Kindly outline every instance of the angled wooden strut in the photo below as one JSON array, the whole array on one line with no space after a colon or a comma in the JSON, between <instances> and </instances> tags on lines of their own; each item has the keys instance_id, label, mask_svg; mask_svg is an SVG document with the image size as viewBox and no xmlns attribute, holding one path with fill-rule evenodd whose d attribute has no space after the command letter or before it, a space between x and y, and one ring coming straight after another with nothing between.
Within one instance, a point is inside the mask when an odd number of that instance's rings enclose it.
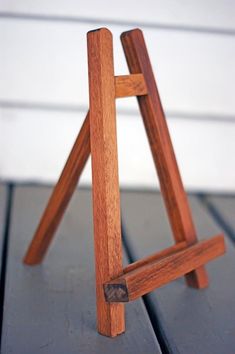
<instances>
[{"instance_id":1,"label":"angled wooden strut","mask_svg":"<svg viewBox=\"0 0 235 354\"><path fill-rule=\"evenodd\" d=\"M40 263L45 255L51 241L72 195L91 151L92 164L93 205L97 308L97 326L100 333L109 336L115 336L125 331L124 308L123 302L131 301L185 274L187 284L196 288L204 288L209 284L204 264L225 253L224 236L219 235L207 240L198 242L191 213L178 168L165 118L151 66L142 32L138 29L123 33L121 39L131 75L114 76L112 38L112 34L105 28L87 32L88 48L89 84L90 108L82 127L59 180L54 189L24 260L26 264L32 265ZM122 264L121 237L120 202L118 174L115 98L137 96L139 107L144 123L168 215L176 245L131 264L124 269Z\"/></svg>"}]
</instances>

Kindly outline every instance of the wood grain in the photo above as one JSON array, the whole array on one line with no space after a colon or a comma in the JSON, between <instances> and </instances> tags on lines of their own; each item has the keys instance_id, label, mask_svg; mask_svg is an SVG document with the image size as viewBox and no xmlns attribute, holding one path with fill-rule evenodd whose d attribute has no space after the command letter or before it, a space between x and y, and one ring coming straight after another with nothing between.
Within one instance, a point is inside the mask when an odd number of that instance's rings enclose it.
<instances>
[{"instance_id":1,"label":"wood grain","mask_svg":"<svg viewBox=\"0 0 235 354\"><path fill-rule=\"evenodd\" d=\"M77 183L89 156L90 152L90 138L89 115L89 111L88 113L69 156L61 175L52 193L42 217L24 259L24 263L30 265L35 265L41 262L52 240L54 234L62 218L66 208L76 187Z\"/></svg>"},{"instance_id":2,"label":"wood grain","mask_svg":"<svg viewBox=\"0 0 235 354\"><path fill-rule=\"evenodd\" d=\"M110 282L107 282L104 286L106 301L111 302L125 302L134 300L152 291L156 288L160 287L195 269L225 253L224 235L218 235L208 240L200 241L184 250L181 250L160 260L154 260L148 264L143 265L117 278Z\"/></svg>"},{"instance_id":3,"label":"wood grain","mask_svg":"<svg viewBox=\"0 0 235 354\"><path fill-rule=\"evenodd\" d=\"M152 153L160 184L161 191L164 199L174 237L176 242L187 241L190 245L197 240L196 231L193 222L186 194L184 190L168 129L151 65L143 35L140 29L136 29L131 31L125 32L121 35L121 39L129 69L132 74L143 73L147 87L148 95L138 97L138 101ZM186 276L188 285L199 288L203 288L208 286L208 278L205 268L201 267Z\"/></svg>"},{"instance_id":4,"label":"wood grain","mask_svg":"<svg viewBox=\"0 0 235 354\"><path fill-rule=\"evenodd\" d=\"M147 89L143 74L131 74L129 75L124 75L116 76L115 79L115 97L118 98L133 96L147 95Z\"/></svg>"},{"instance_id":5,"label":"wood grain","mask_svg":"<svg viewBox=\"0 0 235 354\"><path fill-rule=\"evenodd\" d=\"M120 202L118 171L115 104L115 88L113 60L112 33L106 29L99 29L99 30L88 32L88 65L89 71L90 117L91 147L92 165L93 205L95 255L97 308L97 322L98 330L101 334L109 336L115 336L125 331L124 310L123 304L108 304L105 300L103 290L104 283L122 273L122 254L121 235Z\"/></svg>"},{"instance_id":6,"label":"wood grain","mask_svg":"<svg viewBox=\"0 0 235 354\"><path fill-rule=\"evenodd\" d=\"M150 262L159 260L165 257L175 253L179 251L180 250L185 249L187 246L187 242L180 242L159 252L153 254L149 256L143 258L128 265L123 269L123 273L127 273L140 267L141 266L143 266L149 264Z\"/></svg>"}]
</instances>

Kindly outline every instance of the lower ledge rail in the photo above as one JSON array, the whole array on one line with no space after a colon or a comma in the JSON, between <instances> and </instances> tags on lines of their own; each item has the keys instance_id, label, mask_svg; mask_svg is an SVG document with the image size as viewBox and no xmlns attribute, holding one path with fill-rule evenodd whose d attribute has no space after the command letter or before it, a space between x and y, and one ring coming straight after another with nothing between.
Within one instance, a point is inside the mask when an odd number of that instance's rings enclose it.
<instances>
[{"instance_id":1,"label":"lower ledge rail","mask_svg":"<svg viewBox=\"0 0 235 354\"><path fill-rule=\"evenodd\" d=\"M157 288L162 286L186 274L225 253L225 243L223 234L219 234L207 240L203 240L196 243L185 248L179 247L179 250L175 249L175 253L170 252L164 258L156 256L147 257L145 262L136 262L134 267L128 266L123 270L123 274L115 279L107 282L103 285L105 298L107 302L127 302L132 301L152 291Z\"/></svg>"}]
</instances>

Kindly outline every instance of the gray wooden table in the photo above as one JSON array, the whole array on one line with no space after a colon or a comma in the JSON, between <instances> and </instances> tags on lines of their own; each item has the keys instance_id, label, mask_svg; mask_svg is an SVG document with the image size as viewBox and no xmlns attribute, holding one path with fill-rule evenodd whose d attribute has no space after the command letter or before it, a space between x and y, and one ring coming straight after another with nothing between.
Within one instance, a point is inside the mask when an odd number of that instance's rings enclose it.
<instances>
[{"instance_id":1,"label":"gray wooden table","mask_svg":"<svg viewBox=\"0 0 235 354\"><path fill-rule=\"evenodd\" d=\"M43 264L35 267L24 266L21 262L22 258L51 192L51 187L36 186L2 185L0 189L0 223L1 279L1 318L2 324L1 353L27 354L48 353L77 353L85 354L126 353L130 354L173 353L201 354L216 353L235 354L235 250L232 240L235 234L234 212L235 208L235 197L203 196L189 196L199 237L208 237L222 230L226 232L227 254L207 266L210 278L210 288L201 291L186 288L183 278L175 281L126 306L127 329L125 334L112 339L101 336L96 332L95 303L91 193L89 189L80 189L76 191L58 231L55 239ZM159 192L122 191L123 239L125 264L173 244L171 233Z\"/></svg>"}]
</instances>

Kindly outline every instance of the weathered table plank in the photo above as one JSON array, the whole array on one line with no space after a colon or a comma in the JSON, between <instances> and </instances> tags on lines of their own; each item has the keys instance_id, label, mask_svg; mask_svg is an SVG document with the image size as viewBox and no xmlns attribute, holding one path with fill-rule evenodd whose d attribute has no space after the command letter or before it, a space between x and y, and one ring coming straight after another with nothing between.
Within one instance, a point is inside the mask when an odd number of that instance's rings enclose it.
<instances>
[{"instance_id":1,"label":"weathered table plank","mask_svg":"<svg viewBox=\"0 0 235 354\"><path fill-rule=\"evenodd\" d=\"M77 353L82 354L103 353L161 353L159 346L142 300L136 302L127 307L126 315L127 321L127 329L125 334L112 339L97 334L96 329L95 298L95 283L93 257L93 231L91 213L91 197L89 191L81 190L75 193L67 212L59 228L56 239L42 265L33 267L24 266L21 262L25 251L37 224L50 192L50 188L18 187L15 191L11 224L5 295L2 346L2 354L9 353L25 354L50 353Z\"/></svg>"},{"instance_id":2,"label":"weathered table plank","mask_svg":"<svg viewBox=\"0 0 235 354\"><path fill-rule=\"evenodd\" d=\"M154 291L147 296L147 302L152 310L152 315L157 317L160 328L161 334L170 352L197 354L220 353L233 354L235 349L235 283L234 279L235 259L235 251L229 240L227 240L227 254L207 265L210 281L209 289L199 290L187 288L182 278ZM132 258L136 260L172 244L173 240L160 195L156 193L138 192L125 192L122 196L123 217L125 222L124 226L126 231L127 242ZM199 238L203 238L218 233L218 228L203 206L199 202L195 196L190 199Z\"/></svg>"},{"instance_id":3,"label":"weathered table plank","mask_svg":"<svg viewBox=\"0 0 235 354\"><path fill-rule=\"evenodd\" d=\"M4 185L0 185L0 273L1 275L2 263L2 256L4 239L5 221L6 216L7 200L7 187Z\"/></svg>"},{"instance_id":4,"label":"weathered table plank","mask_svg":"<svg viewBox=\"0 0 235 354\"><path fill-rule=\"evenodd\" d=\"M214 216L221 225L228 233L231 238L235 241L235 196L211 196L213 195L206 197L205 200Z\"/></svg>"}]
</instances>

